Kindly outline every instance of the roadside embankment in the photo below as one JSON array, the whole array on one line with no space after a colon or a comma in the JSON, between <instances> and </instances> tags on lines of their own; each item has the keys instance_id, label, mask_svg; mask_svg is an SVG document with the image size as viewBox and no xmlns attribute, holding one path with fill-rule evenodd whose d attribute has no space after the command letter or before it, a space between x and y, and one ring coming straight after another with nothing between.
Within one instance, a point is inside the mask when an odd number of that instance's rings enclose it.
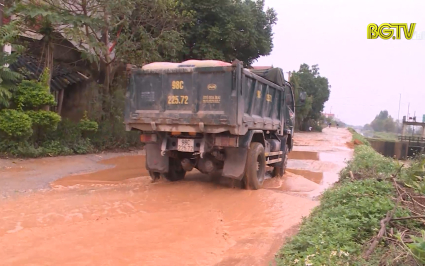
<instances>
[{"instance_id":1,"label":"roadside embankment","mask_svg":"<svg viewBox=\"0 0 425 266\"><path fill-rule=\"evenodd\" d=\"M425 257L425 238L415 238L421 236L420 231L425 228L421 219L424 219L425 207L419 200L425 200L425 196L418 198L418 193L425 192L425 185L420 176L423 172L424 163L419 160L415 162L408 168L404 168L401 163L384 157L373 150L362 136L353 131L353 140L351 144L355 146L354 157L340 173L340 182L323 193L321 200L321 204L313 210L309 217L304 220L297 235L290 239L278 253L276 261L278 265L421 265Z\"/></svg>"}]
</instances>

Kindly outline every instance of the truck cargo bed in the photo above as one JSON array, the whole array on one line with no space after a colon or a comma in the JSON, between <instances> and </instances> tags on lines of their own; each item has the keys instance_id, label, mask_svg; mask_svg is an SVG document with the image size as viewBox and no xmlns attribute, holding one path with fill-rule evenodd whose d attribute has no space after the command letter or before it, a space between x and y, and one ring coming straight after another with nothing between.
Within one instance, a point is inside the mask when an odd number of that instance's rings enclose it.
<instances>
[{"instance_id":1,"label":"truck cargo bed","mask_svg":"<svg viewBox=\"0 0 425 266\"><path fill-rule=\"evenodd\" d=\"M165 131L219 133L228 131L232 134L243 135L250 129L273 130L282 130L284 125L285 99L285 89L249 71L238 64L234 66L218 67L183 67L168 69L154 69L150 70L132 69L127 92L125 121L127 130L135 129L145 131Z\"/></svg>"}]
</instances>

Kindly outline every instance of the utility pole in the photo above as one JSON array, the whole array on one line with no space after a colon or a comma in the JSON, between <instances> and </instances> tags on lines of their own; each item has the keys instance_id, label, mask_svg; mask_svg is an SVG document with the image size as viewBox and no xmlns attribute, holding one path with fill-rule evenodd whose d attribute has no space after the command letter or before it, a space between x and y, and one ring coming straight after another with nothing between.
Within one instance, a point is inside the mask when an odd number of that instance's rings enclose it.
<instances>
[{"instance_id":1,"label":"utility pole","mask_svg":"<svg viewBox=\"0 0 425 266\"><path fill-rule=\"evenodd\" d=\"M401 100L401 94L400 92L399 104L398 117L398 122L400 122L399 116L400 114Z\"/></svg>"},{"instance_id":2,"label":"utility pole","mask_svg":"<svg viewBox=\"0 0 425 266\"><path fill-rule=\"evenodd\" d=\"M410 111L409 113L410 108L410 104L409 102L408 107L407 120L411 119L410 118Z\"/></svg>"}]
</instances>

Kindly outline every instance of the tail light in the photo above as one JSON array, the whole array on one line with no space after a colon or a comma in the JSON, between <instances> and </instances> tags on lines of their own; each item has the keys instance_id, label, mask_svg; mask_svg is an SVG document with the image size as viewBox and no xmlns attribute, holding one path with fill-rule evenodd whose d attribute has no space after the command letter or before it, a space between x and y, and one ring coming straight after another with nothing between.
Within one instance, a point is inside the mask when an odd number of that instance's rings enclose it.
<instances>
[{"instance_id":1,"label":"tail light","mask_svg":"<svg viewBox=\"0 0 425 266\"><path fill-rule=\"evenodd\" d=\"M216 138L215 136L214 142L215 146L226 147L237 147L238 145L237 141L237 137L221 136L217 136Z\"/></svg>"},{"instance_id":2,"label":"tail light","mask_svg":"<svg viewBox=\"0 0 425 266\"><path fill-rule=\"evenodd\" d=\"M142 143L157 142L157 135L155 134L141 134L140 137L140 139Z\"/></svg>"}]
</instances>

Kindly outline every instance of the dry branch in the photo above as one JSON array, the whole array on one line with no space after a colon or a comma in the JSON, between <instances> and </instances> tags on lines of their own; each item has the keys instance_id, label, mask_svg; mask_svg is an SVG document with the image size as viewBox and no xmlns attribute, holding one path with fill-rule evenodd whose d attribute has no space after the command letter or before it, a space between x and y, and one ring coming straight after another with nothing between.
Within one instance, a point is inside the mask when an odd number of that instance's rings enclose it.
<instances>
[{"instance_id":1,"label":"dry branch","mask_svg":"<svg viewBox=\"0 0 425 266\"><path fill-rule=\"evenodd\" d=\"M377 236L374 239L368 250L366 252L364 256L365 259L367 260L373 252L383 237L386 233L386 227L390 221L391 221L394 214L398 207L400 200L401 202L402 195L400 195L397 199L396 205L395 205L394 209L388 212L387 213L385 218L380 221L381 228L380 229Z\"/></svg>"},{"instance_id":2,"label":"dry branch","mask_svg":"<svg viewBox=\"0 0 425 266\"><path fill-rule=\"evenodd\" d=\"M405 220L418 219L425 219L425 216L410 216L408 217L392 218L391 221Z\"/></svg>"}]
</instances>

